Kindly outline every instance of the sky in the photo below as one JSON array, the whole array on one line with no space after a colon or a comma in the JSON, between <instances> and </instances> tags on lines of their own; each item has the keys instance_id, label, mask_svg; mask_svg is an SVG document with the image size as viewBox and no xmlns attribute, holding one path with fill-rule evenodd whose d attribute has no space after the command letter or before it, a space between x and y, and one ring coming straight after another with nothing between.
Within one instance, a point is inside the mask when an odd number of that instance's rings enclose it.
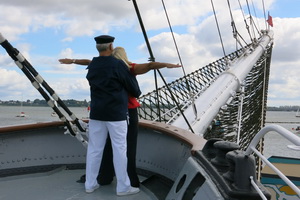
<instances>
[{"instance_id":1,"label":"sky","mask_svg":"<svg viewBox=\"0 0 300 200\"><path fill-rule=\"evenodd\" d=\"M14 47L18 49L45 80L56 92L61 99L90 100L88 83L85 77L87 72L84 66L76 65L62 65L57 60L61 58L86 58L91 59L99 55L95 47L94 37L100 35L107 34L115 37L114 47L121 46L126 49L129 60L136 63L147 63L149 55L132 1L124 0L113 0L107 1L91 0L87 1L79 0L34 0L30 1L18 0L0 0L0 32ZM300 0L230 0L230 5L237 29L246 41L250 41L245 26L244 19L249 22L249 10L259 30L268 28L265 22L269 11L273 19L274 42L268 96L268 106L300 105L300 92L298 85L300 70L300 15L298 10L300 6ZM212 9L211 1L189 0L163 0L166 8L184 69L162 69L161 72L168 83L179 78L184 74L192 72L224 56L221 43ZM155 60L159 62L180 63L161 0L137 1ZM27 100L42 99L42 97L1 46L0 48L0 100ZM235 42L233 38L229 11L227 1L221 0L213 0L226 55L236 50ZM146 74L137 76L142 92L146 94L155 89L153 71ZM250 2L249 8L245 2Z\"/></svg>"}]
</instances>

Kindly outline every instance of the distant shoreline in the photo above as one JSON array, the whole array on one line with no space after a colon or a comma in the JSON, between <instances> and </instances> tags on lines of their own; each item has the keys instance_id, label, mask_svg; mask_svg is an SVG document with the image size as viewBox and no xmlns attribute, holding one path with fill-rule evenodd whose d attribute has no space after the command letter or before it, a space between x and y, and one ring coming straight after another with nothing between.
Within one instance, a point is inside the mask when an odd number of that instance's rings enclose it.
<instances>
[{"instance_id":1,"label":"distant shoreline","mask_svg":"<svg viewBox=\"0 0 300 200\"><path fill-rule=\"evenodd\" d=\"M16 100L2 101L0 99L0 106L24 106L43 107L47 107L49 106L45 100L43 99L36 99L32 101L31 100L21 101ZM81 100L68 99L66 100L62 100L64 104L68 107L87 107L90 105L90 101L85 100L81 101ZM300 111L300 106L290 106L286 105L284 106L267 106L267 111L278 111L297 112L299 109Z\"/></svg>"},{"instance_id":2,"label":"distant shoreline","mask_svg":"<svg viewBox=\"0 0 300 200\"><path fill-rule=\"evenodd\" d=\"M23 107L49 107L49 105L23 105ZM0 103L0 107L19 107L22 105L1 105ZM77 105L67 105L67 107L87 107L89 106ZM60 107L62 106L57 106Z\"/></svg>"},{"instance_id":3,"label":"distant shoreline","mask_svg":"<svg viewBox=\"0 0 300 200\"><path fill-rule=\"evenodd\" d=\"M47 107L49 106L45 100L36 99L33 101L29 100L25 101L16 101L12 100L8 101L1 101L0 99L0 106L21 106L25 107L29 106L36 107ZM85 100L81 101L76 100L72 99L67 99L69 100L62 100L64 104L68 107L87 107L89 106L89 102Z\"/></svg>"},{"instance_id":4,"label":"distant shoreline","mask_svg":"<svg viewBox=\"0 0 300 200\"><path fill-rule=\"evenodd\" d=\"M7 107L11 106L15 106L32 107L49 107L49 105L44 101L40 101L43 103L39 103L35 102L36 103L30 102L31 103L26 102L20 103L22 102L18 101L12 103L11 101L7 102L0 101L0 106L7 106ZM293 112L297 112L297 111L300 107L298 106L281 106L277 107L269 106L271 107L267 107L267 111L278 111ZM89 102L85 101L67 100L63 100L64 104L68 107L87 107L89 106ZM60 107L59 105L58 107Z\"/></svg>"}]
</instances>

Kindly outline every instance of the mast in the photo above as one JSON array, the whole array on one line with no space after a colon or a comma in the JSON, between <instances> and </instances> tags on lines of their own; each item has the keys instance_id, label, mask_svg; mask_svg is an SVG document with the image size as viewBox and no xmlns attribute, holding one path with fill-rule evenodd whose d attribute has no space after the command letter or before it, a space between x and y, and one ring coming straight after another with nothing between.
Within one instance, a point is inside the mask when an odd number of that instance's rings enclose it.
<instances>
[{"instance_id":1,"label":"mast","mask_svg":"<svg viewBox=\"0 0 300 200\"><path fill-rule=\"evenodd\" d=\"M190 106L183 112L188 119L195 133L199 135L203 134L207 129L210 125L213 120L218 113L221 107L226 104L227 101L232 98L239 89L241 84L253 67L257 61L265 51L266 47L272 42L273 38L273 31L265 31L259 42L256 46L246 50L246 52L236 60L229 64L229 69L223 73L212 83L210 87L206 90L194 101L198 111L198 115L196 119L194 118L194 114L192 106ZM185 121L181 115L171 124L184 129L189 129Z\"/></svg>"}]
</instances>

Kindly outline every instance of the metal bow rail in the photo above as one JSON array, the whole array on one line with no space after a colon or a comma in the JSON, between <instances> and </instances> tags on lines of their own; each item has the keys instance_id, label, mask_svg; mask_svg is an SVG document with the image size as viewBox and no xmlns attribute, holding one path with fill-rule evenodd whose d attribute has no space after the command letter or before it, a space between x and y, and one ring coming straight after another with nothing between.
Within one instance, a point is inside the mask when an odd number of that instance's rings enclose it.
<instances>
[{"instance_id":1,"label":"metal bow rail","mask_svg":"<svg viewBox=\"0 0 300 200\"><path fill-rule=\"evenodd\" d=\"M278 125L272 124L274 125L269 125L260 130L257 134L253 139L246 150L245 154L248 155L254 153L263 160L265 164L271 168L282 180L296 192L299 197L300 197L300 189L292 182L280 171L259 152L256 148L256 147L265 134L271 131L274 131L290 141L291 142L298 146L300 146L300 138L295 135L289 131Z\"/></svg>"},{"instance_id":2,"label":"metal bow rail","mask_svg":"<svg viewBox=\"0 0 300 200\"><path fill-rule=\"evenodd\" d=\"M82 136L86 133L87 127L86 123L78 119L74 113L69 110L69 109L55 92L42 77L17 49L12 46L8 41L8 40L3 37L0 32L0 43L1 45L15 62L16 64L22 71L30 81L35 88L36 88L46 101L49 106L56 112L61 121L63 121L66 126L67 130L65 133L69 133L71 135L75 137L85 146L87 146L87 140ZM55 104L56 101L66 112L73 121L73 123L66 118L66 117ZM49 94L48 96L47 91Z\"/></svg>"}]
</instances>

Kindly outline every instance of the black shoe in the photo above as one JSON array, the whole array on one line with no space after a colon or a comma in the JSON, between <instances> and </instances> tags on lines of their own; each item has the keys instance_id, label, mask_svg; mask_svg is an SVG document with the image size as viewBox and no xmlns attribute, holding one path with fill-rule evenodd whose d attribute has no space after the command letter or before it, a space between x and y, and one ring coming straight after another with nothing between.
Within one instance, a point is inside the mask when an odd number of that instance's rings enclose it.
<instances>
[{"instance_id":1,"label":"black shoe","mask_svg":"<svg viewBox=\"0 0 300 200\"><path fill-rule=\"evenodd\" d=\"M81 176L79 180L78 180L75 182L81 183L85 183L86 179L86 175L85 174Z\"/></svg>"},{"instance_id":2,"label":"black shoe","mask_svg":"<svg viewBox=\"0 0 300 200\"><path fill-rule=\"evenodd\" d=\"M137 183L131 183L131 186L137 188L141 187L140 186L140 183L139 182Z\"/></svg>"},{"instance_id":3,"label":"black shoe","mask_svg":"<svg viewBox=\"0 0 300 200\"><path fill-rule=\"evenodd\" d=\"M103 177L101 180L98 176L97 180L98 184L103 185L101 186L106 185L112 184L111 183L113 180L113 178L112 178L108 180L103 180ZM81 176L79 180L78 180L75 182L81 183L85 183L86 179L86 175L85 174Z\"/></svg>"},{"instance_id":4,"label":"black shoe","mask_svg":"<svg viewBox=\"0 0 300 200\"><path fill-rule=\"evenodd\" d=\"M97 181L98 183L103 186L104 185L108 185L112 183L113 179L113 178L108 179L106 180L103 178L100 179L98 176Z\"/></svg>"}]
</instances>

